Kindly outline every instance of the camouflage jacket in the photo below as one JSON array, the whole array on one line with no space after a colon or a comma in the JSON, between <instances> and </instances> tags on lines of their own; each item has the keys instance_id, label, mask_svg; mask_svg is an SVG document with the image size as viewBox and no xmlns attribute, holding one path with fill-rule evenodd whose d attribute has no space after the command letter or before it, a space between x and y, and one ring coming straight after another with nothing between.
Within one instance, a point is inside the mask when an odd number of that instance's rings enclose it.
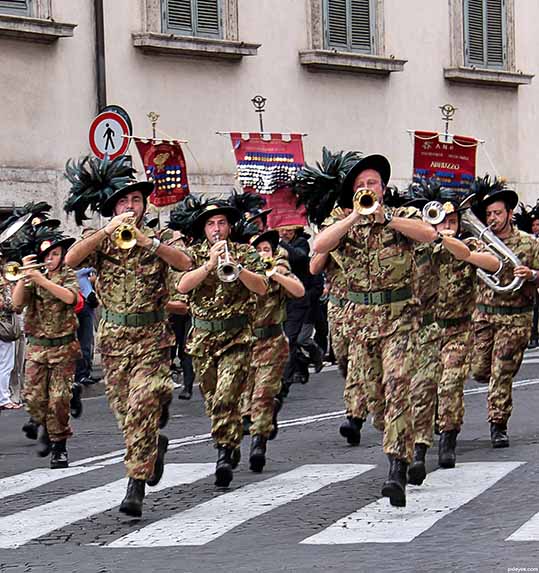
<instances>
[{"instance_id":1,"label":"camouflage jacket","mask_svg":"<svg viewBox=\"0 0 539 573\"><path fill-rule=\"evenodd\" d=\"M47 274L47 278L54 283L68 289L75 294L75 304L66 304L44 288L33 283L25 288L26 312L24 320L24 333L39 338L58 338L77 332L78 322L74 310L79 290L78 281L75 272L64 264L56 272Z\"/></svg>"},{"instance_id":2,"label":"camouflage jacket","mask_svg":"<svg viewBox=\"0 0 539 573\"><path fill-rule=\"evenodd\" d=\"M211 321L225 319L238 316L246 316L252 319L253 305L252 293L239 279L230 283L222 282L217 276L216 270L212 270L208 275L198 286L189 293L189 297L191 312L194 318ZM245 327L215 332L193 327L188 337L187 348L188 353L194 356L204 356L210 354L218 356L232 346L244 344L250 345L254 342L250 321ZM229 241L228 246L231 257L250 271L263 275L265 280L265 272L263 263L255 249L247 245L233 243ZM186 251L193 261L193 269L200 268L209 258L210 244L206 239L203 243L192 246Z\"/></svg>"},{"instance_id":3,"label":"camouflage jacket","mask_svg":"<svg viewBox=\"0 0 539 573\"><path fill-rule=\"evenodd\" d=\"M120 249L107 236L98 248L83 264L95 267L97 278L95 287L98 298L105 309L119 314L136 314L163 310L169 299L168 264L158 256L139 246L128 249ZM98 330L98 341L101 352L107 355L123 355L127 345L131 351L143 354L150 348L164 348L174 345L173 335L167 328L165 320L148 325L138 327L119 325L101 319ZM149 237L155 236L154 231L146 227L142 227L142 232Z\"/></svg>"},{"instance_id":4,"label":"camouflage jacket","mask_svg":"<svg viewBox=\"0 0 539 573\"><path fill-rule=\"evenodd\" d=\"M325 269L326 279L329 285L329 294L339 299L345 299L347 294L347 280L344 268L344 262L341 255L336 250L330 253ZM332 210L329 217L325 219L322 225L322 229L327 227L343 219L345 215L341 208L337 207Z\"/></svg>"},{"instance_id":5,"label":"camouflage jacket","mask_svg":"<svg viewBox=\"0 0 539 573\"><path fill-rule=\"evenodd\" d=\"M440 268L434 256L434 245L427 243L416 243L413 250L413 268L412 281L414 296L418 298L420 304L421 312L425 315L432 314L438 297L439 277Z\"/></svg>"},{"instance_id":6,"label":"camouflage jacket","mask_svg":"<svg viewBox=\"0 0 539 573\"><path fill-rule=\"evenodd\" d=\"M482 320L498 324L509 324L515 326L525 326L530 324L532 313L531 307L533 307L537 286L529 282L525 282L520 289L512 293L497 293L480 280L477 287L476 304L488 305L498 307L529 308L529 310L518 314L508 315L484 313L476 309L473 315L473 320L478 321ZM513 228L510 236L502 242L520 259L521 264L535 270L539 270L539 242L535 237L517 229ZM507 265L501 273L501 286L509 284L513 278L513 269L512 265Z\"/></svg>"},{"instance_id":7,"label":"camouflage jacket","mask_svg":"<svg viewBox=\"0 0 539 573\"><path fill-rule=\"evenodd\" d=\"M278 283L269 279L268 289L265 296L260 296L253 294L256 307L254 312L253 325L254 329L282 323L286 320L286 302L289 297L288 291ZM282 259L279 262L279 266L287 269L280 273L287 276L294 276L291 272L289 263Z\"/></svg>"},{"instance_id":8,"label":"camouflage jacket","mask_svg":"<svg viewBox=\"0 0 539 573\"><path fill-rule=\"evenodd\" d=\"M0 320L11 320L11 315L14 309L13 308L11 289L10 283L4 278L3 273L0 273Z\"/></svg>"}]
</instances>

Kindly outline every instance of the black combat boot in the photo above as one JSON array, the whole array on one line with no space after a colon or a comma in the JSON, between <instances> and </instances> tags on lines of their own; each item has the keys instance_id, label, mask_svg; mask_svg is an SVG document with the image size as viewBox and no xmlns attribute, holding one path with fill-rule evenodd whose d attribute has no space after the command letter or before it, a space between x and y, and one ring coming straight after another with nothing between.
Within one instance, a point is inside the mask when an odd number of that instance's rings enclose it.
<instances>
[{"instance_id":1,"label":"black combat boot","mask_svg":"<svg viewBox=\"0 0 539 573\"><path fill-rule=\"evenodd\" d=\"M439 466L448 469L455 467L456 459L456 443L458 432L455 428L454 430L446 431L441 432L439 443Z\"/></svg>"},{"instance_id":2,"label":"black combat boot","mask_svg":"<svg viewBox=\"0 0 539 573\"><path fill-rule=\"evenodd\" d=\"M149 486L156 486L161 479L163 474L165 462L165 455L168 448L168 444L169 440L168 437L161 433L158 438L157 455L154 465L154 472L150 479L146 480Z\"/></svg>"},{"instance_id":3,"label":"black combat boot","mask_svg":"<svg viewBox=\"0 0 539 573\"><path fill-rule=\"evenodd\" d=\"M414 449L414 456L412 464L410 464L408 471L408 483L415 485L421 485L426 477L425 457L428 448L426 444L420 443L416 443Z\"/></svg>"},{"instance_id":4,"label":"black combat boot","mask_svg":"<svg viewBox=\"0 0 539 573\"><path fill-rule=\"evenodd\" d=\"M38 457L46 457L50 454L51 450L51 442L48 433L47 429L43 426L39 435L37 450Z\"/></svg>"},{"instance_id":5,"label":"black combat boot","mask_svg":"<svg viewBox=\"0 0 539 573\"><path fill-rule=\"evenodd\" d=\"M267 439L259 435L255 435L252 439L251 444L249 461L251 471L258 473L262 472L265 465L266 460L265 456L266 452L266 445Z\"/></svg>"},{"instance_id":6,"label":"black combat boot","mask_svg":"<svg viewBox=\"0 0 539 573\"><path fill-rule=\"evenodd\" d=\"M506 423L497 423L491 422L490 427L491 443L493 448L500 448L509 447L509 440L507 434L507 427Z\"/></svg>"},{"instance_id":7,"label":"black combat boot","mask_svg":"<svg viewBox=\"0 0 539 573\"><path fill-rule=\"evenodd\" d=\"M51 446L51 454L50 465L51 469L68 468L68 456L66 448L66 439L58 442L53 442Z\"/></svg>"},{"instance_id":8,"label":"black combat boot","mask_svg":"<svg viewBox=\"0 0 539 573\"><path fill-rule=\"evenodd\" d=\"M231 463L232 469L236 469L238 466L241 460L241 449L239 445L237 448L233 449L231 457Z\"/></svg>"},{"instance_id":9,"label":"black combat boot","mask_svg":"<svg viewBox=\"0 0 539 573\"><path fill-rule=\"evenodd\" d=\"M406 504L405 487L406 489L406 478L408 463L403 460L397 459L392 455L388 455L390 466L388 478L384 483L382 489L382 496L390 498L390 504L397 507L404 507Z\"/></svg>"},{"instance_id":10,"label":"black combat boot","mask_svg":"<svg viewBox=\"0 0 539 573\"><path fill-rule=\"evenodd\" d=\"M119 511L127 515L134 517L141 517L143 501L145 493L145 481L141 479L129 478L126 494L119 507Z\"/></svg>"},{"instance_id":11,"label":"black combat boot","mask_svg":"<svg viewBox=\"0 0 539 573\"><path fill-rule=\"evenodd\" d=\"M82 415L83 407L81 399L82 395L82 386L78 382L74 382L72 386L72 396L70 402L70 413L73 418L78 418Z\"/></svg>"},{"instance_id":12,"label":"black combat boot","mask_svg":"<svg viewBox=\"0 0 539 573\"><path fill-rule=\"evenodd\" d=\"M218 487L228 487L233 478L232 457L233 448L219 445L218 448L218 457L216 465L215 478L215 485Z\"/></svg>"},{"instance_id":13,"label":"black combat boot","mask_svg":"<svg viewBox=\"0 0 539 573\"><path fill-rule=\"evenodd\" d=\"M242 416L242 428L243 436L246 436L250 434L250 428L252 421L251 416L249 415L246 415Z\"/></svg>"},{"instance_id":14,"label":"black combat boot","mask_svg":"<svg viewBox=\"0 0 539 573\"><path fill-rule=\"evenodd\" d=\"M274 398L273 405L272 429L268 438L269 440L273 440L277 436L278 432L278 415L282 407L283 402L281 398L278 396Z\"/></svg>"},{"instance_id":15,"label":"black combat boot","mask_svg":"<svg viewBox=\"0 0 539 573\"><path fill-rule=\"evenodd\" d=\"M192 398L193 386L193 381L187 382L185 380L185 375L183 380L181 389L180 390L178 395L178 399L183 400L189 400Z\"/></svg>"},{"instance_id":16,"label":"black combat boot","mask_svg":"<svg viewBox=\"0 0 539 573\"><path fill-rule=\"evenodd\" d=\"M161 413L159 421L159 429L161 429L165 428L168 423L170 415L169 411L170 405L170 400L168 401L162 405Z\"/></svg>"},{"instance_id":17,"label":"black combat boot","mask_svg":"<svg viewBox=\"0 0 539 573\"><path fill-rule=\"evenodd\" d=\"M38 436L38 432L40 424L31 418L22 426L22 430L25 434L27 438L32 440L36 440Z\"/></svg>"},{"instance_id":18,"label":"black combat boot","mask_svg":"<svg viewBox=\"0 0 539 573\"><path fill-rule=\"evenodd\" d=\"M360 444L361 436L361 430L364 420L350 416L348 416L345 421L341 425L339 431L341 435L346 438L347 442L351 445L356 446Z\"/></svg>"}]
</instances>

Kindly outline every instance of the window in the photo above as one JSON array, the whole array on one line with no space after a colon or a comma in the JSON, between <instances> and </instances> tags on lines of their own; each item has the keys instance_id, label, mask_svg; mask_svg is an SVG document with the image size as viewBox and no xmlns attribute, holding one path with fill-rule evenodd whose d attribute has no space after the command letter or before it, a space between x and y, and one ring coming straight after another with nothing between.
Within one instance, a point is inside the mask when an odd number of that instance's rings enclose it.
<instances>
[{"instance_id":1,"label":"window","mask_svg":"<svg viewBox=\"0 0 539 573\"><path fill-rule=\"evenodd\" d=\"M365 53L373 53L376 41L374 36L375 24L374 16L376 8L372 0L324 0L324 19L325 43L327 48L355 51Z\"/></svg>"},{"instance_id":2,"label":"window","mask_svg":"<svg viewBox=\"0 0 539 573\"><path fill-rule=\"evenodd\" d=\"M221 0L161 0L162 8L162 16L163 32L200 37L218 38L222 37L222 27Z\"/></svg>"},{"instance_id":3,"label":"window","mask_svg":"<svg viewBox=\"0 0 539 573\"><path fill-rule=\"evenodd\" d=\"M26 16L31 16L31 0L0 0L0 11L1 13L17 15Z\"/></svg>"},{"instance_id":4,"label":"window","mask_svg":"<svg viewBox=\"0 0 539 573\"><path fill-rule=\"evenodd\" d=\"M503 69L507 67L507 29L505 0L464 0L464 23L465 61L466 65L487 68L494 68Z\"/></svg>"}]
</instances>

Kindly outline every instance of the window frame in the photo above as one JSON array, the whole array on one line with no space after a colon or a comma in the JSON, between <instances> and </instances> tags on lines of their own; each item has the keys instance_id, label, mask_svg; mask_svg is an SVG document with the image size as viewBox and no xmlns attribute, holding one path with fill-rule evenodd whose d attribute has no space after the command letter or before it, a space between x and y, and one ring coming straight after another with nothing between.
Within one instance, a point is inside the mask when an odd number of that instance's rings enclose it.
<instances>
[{"instance_id":1,"label":"window frame","mask_svg":"<svg viewBox=\"0 0 539 573\"><path fill-rule=\"evenodd\" d=\"M192 26L191 28L171 27L168 26L167 17L168 6L169 0L160 0L161 12L161 31L165 33L178 35L189 36L196 38L223 39L224 35L223 25L224 21L224 4L223 0L217 0L218 20L218 33L214 34L199 32L197 28L197 22L198 0L189 0L191 7L191 18Z\"/></svg>"}]
</instances>

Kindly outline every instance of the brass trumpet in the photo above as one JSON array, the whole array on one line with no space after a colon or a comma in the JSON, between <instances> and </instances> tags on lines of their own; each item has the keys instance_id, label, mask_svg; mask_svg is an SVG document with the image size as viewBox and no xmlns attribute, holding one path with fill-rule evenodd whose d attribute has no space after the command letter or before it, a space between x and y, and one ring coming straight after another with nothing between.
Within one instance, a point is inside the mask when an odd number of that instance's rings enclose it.
<instances>
[{"instance_id":1,"label":"brass trumpet","mask_svg":"<svg viewBox=\"0 0 539 573\"><path fill-rule=\"evenodd\" d=\"M362 215L370 215L374 213L379 207L379 203L375 192L367 188L360 188L354 193L353 200L353 207L356 212Z\"/></svg>"},{"instance_id":2,"label":"brass trumpet","mask_svg":"<svg viewBox=\"0 0 539 573\"><path fill-rule=\"evenodd\" d=\"M10 282L16 282L27 277L28 275L24 271L32 269L39 269L45 276L48 272L46 265L42 263L29 264L24 266L19 263L14 261L10 261L5 264L3 270L4 274L4 278Z\"/></svg>"},{"instance_id":3,"label":"brass trumpet","mask_svg":"<svg viewBox=\"0 0 539 573\"><path fill-rule=\"evenodd\" d=\"M422 212L422 217L423 221L432 225L437 225L442 222L445 218L446 214L441 203L437 201L430 201L423 207Z\"/></svg>"},{"instance_id":4,"label":"brass trumpet","mask_svg":"<svg viewBox=\"0 0 539 573\"><path fill-rule=\"evenodd\" d=\"M219 279L223 282L228 283L235 282L238 278L241 271L240 270L238 263L232 261L229 251L227 242L225 241L224 247L225 251L224 256L218 258L217 268L216 272ZM219 235L217 232L214 236L214 243L219 240Z\"/></svg>"},{"instance_id":5,"label":"brass trumpet","mask_svg":"<svg viewBox=\"0 0 539 573\"><path fill-rule=\"evenodd\" d=\"M266 276L270 276L274 270L276 268L277 264L274 258L272 257L263 259L262 260Z\"/></svg>"},{"instance_id":6,"label":"brass trumpet","mask_svg":"<svg viewBox=\"0 0 539 573\"><path fill-rule=\"evenodd\" d=\"M135 228L133 224L129 223L121 223L116 229L113 234L112 239L116 246L121 249L130 249L135 246L137 241L136 237Z\"/></svg>"}]
</instances>

